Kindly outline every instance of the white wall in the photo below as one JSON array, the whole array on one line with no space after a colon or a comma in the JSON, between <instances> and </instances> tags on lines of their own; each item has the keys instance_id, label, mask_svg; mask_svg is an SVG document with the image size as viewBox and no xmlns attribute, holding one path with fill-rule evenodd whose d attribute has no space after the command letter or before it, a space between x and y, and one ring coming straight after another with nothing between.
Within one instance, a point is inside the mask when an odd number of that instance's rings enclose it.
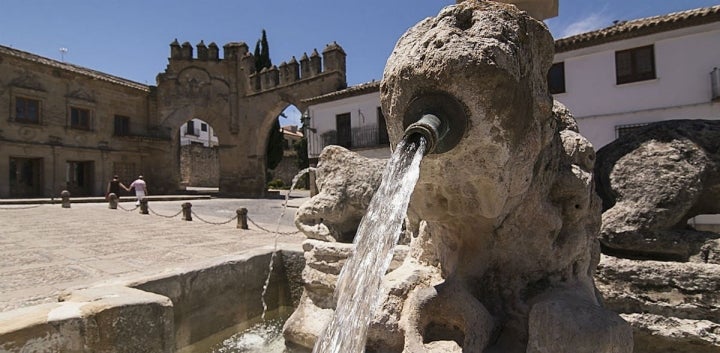
<instances>
[{"instance_id":1,"label":"white wall","mask_svg":"<svg viewBox=\"0 0 720 353\"><path fill-rule=\"evenodd\" d=\"M313 105L309 107L310 122L309 127L315 129L315 131L307 130L307 134L309 154L309 158L317 158L322 148L322 140L320 136L325 132L336 129L336 115L347 113L351 113L351 127L354 128L365 126L378 125L377 109L380 105L379 91L366 94Z\"/></svg>"},{"instance_id":2,"label":"white wall","mask_svg":"<svg viewBox=\"0 0 720 353\"><path fill-rule=\"evenodd\" d=\"M711 93L710 73L714 67L720 67L720 23L708 24L645 36L557 54L553 62L564 62L566 93L556 94L555 98L566 105L576 117L582 134L598 149L616 138L615 126L673 119L720 119L720 103L711 103ZM617 85L615 75L615 51L651 45L655 46L656 79Z\"/></svg>"},{"instance_id":3,"label":"white wall","mask_svg":"<svg viewBox=\"0 0 720 353\"><path fill-rule=\"evenodd\" d=\"M180 128L180 139L181 145L186 145L190 144L194 142L198 143L202 143L206 147L211 147L219 145L218 139L215 135L213 130L211 126L204 121L200 119L191 119L194 123L194 135L192 134L193 132L187 131L187 123L183 124ZM207 131L202 131L201 127L202 123L207 125Z\"/></svg>"}]
</instances>

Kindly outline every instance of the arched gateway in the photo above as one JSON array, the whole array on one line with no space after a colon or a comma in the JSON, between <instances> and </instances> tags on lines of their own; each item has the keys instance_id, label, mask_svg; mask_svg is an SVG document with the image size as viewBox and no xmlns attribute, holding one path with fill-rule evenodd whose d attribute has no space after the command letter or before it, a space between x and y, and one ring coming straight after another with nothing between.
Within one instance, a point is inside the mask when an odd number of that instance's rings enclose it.
<instances>
[{"instance_id":1,"label":"arched gateway","mask_svg":"<svg viewBox=\"0 0 720 353\"><path fill-rule=\"evenodd\" d=\"M266 158L265 154L268 136L274 120L289 105L294 105L302 111L306 108L301 100L346 88L346 54L337 43L330 44L322 51L322 58L315 49L309 57L305 53L298 63L294 57L289 61L259 72L255 71L254 58L245 43L229 43L223 46L224 58L219 58L219 49L214 42L206 46L202 41L197 46L197 57L193 57L193 47L187 42L181 45L176 40L170 45L171 53L166 71L157 76L156 100L157 108L149 107L149 111L157 110L156 125L162 130L169 131L173 141L170 155L163 153L151 156L154 174L159 178L175 185L165 185L167 189L180 189L179 146L179 126L189 119L199 118L214 126L221 144L219 149L220 169L220 194L226 196L261 197L266 193L265 174Z\"/></svg>"}]
</instances>

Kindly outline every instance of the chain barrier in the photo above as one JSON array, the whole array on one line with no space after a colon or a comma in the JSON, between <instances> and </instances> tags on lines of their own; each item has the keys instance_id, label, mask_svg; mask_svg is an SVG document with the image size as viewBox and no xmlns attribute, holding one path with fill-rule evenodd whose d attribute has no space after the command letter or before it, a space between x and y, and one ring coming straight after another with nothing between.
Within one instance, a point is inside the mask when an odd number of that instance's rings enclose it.
<instances>
[{"instance_id":1,"label":"chain barrier","mask_svg":"<svg viewBox=\"0 0 720 353\"><path fill-rule=\"evenodd\" d=\"M182 210L181 210L177 213L171 216L163 215L156 212L149 207L148 206L148 211L153 214L157 216L159 216L165 218L169 218L167 219L173 218L181 214L182 212Z\"/></svg>"},{"instance_id":2,"label":"chain barrier","mask_svg":"<svg viewBox=\"0 0 720 353\"><path fill-rule=\"evenodd\" d=\"M201 221L208 224L215 225L222 225L227 224L237 219L238 216L236 215L234 216L230 219L226 221L220 222L214 222L208 221L204 219L199 216L193 211L191 209L191 214L196 218Z\"/></svg>"},{"instance_id":3,"label":"chain barrier","mask_svg":"<svg viewBox=\"0 0 720 353\"><path fill-rule=\"evenodd\" d=\"M273 231L263 227L256 223L248 216L248 218L247 216L248 221L261 230L267 232L280 235L292 235L301 233L301 231L287 232L279 232Z\"/></svg>"},{"instance_id":4,"label":"chain barrier","mask_svg":"<svg viewBox=\"0 0 720 353\"><path fill-rule=\"evenodd\" d=\"M0 207L0 210L19 210L32 209L37 208L42 206L44 205L41 204L37 205L30 206L14 207Z\"/></svg>"},{"instance_id":5,"label":"chain barrier","mask_svg":"<svg viewBox=\"0 0 720 353\"><path fill-rule=\"evenodd\" d=\"M119 203L116 205L122 210L127 212L131 212L137 210L139 207L139 205L136 205L134 208L130 209L125 208Z\"/></svg>"}]
</instances>

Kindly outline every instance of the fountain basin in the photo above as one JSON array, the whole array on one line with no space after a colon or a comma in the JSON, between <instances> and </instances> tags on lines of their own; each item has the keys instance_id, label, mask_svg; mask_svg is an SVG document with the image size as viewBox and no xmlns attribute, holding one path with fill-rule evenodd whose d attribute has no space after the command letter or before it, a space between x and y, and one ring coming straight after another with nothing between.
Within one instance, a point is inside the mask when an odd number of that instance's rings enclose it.
<instances>
[{"instance_id":1,"label":"fountain basin","mask_svg":"<svg viewBox=\"0 0 720 353\"><path fill-rule=\"evenodd\" d=\"M268 272L273 249L261 248L240 254L232 255L140 278L121 279L99 283L91 287L70 291L61 297L59 303L51 303L0 313L0 352L108 352L129 353L148 352L171 353L181 350L213 334L261 315L263 311L261 295ZM270 310L287 306L295 306L301 293L300 274L305 261L299 248L279 249L274 259L274 269L265 299Z\"/></svg>"}]
</instances>

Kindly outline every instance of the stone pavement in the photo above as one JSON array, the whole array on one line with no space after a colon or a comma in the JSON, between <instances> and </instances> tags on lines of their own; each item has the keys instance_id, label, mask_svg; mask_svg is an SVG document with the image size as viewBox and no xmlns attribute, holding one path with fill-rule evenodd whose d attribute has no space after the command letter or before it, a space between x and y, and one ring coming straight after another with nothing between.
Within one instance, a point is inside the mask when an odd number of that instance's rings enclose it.
<instances>
[{"instance_id":1,"label":"stone pavement","mask_svg":"<svg viewBox=\"0 0 720 353\"><path fill-rule=\"evenodd\" d=\"M109 210L105 202L74 204L67 210L56 204L26 205L0 205L0 296L0 312L37 304L57 301L57 296L70 288L84 287L96 282L168 271L175 267L260 247L272 248L277 240L279 247L300 249L300 244L306 238L301 234L276 236L250 224L250 230L237 229L235 220L223 225L208 224L195 217L192 222L183 221L180 215L173 218L162 217L155 214L143 215L137 211ZM251 219L264 228L289 233L296 231L292 223L296 208L304 199L292 199L281 224L277 220L282 210L283 200L212 199L192 202L194 211L205 221L219 223L227 221L234 216L238 205L247 205ZM169 216L180 210L181 201L151 202L150 209L159 214ZM135 207L133 203L122 202L121 206L127 209Z\"/></svg>"}]
</instances>

